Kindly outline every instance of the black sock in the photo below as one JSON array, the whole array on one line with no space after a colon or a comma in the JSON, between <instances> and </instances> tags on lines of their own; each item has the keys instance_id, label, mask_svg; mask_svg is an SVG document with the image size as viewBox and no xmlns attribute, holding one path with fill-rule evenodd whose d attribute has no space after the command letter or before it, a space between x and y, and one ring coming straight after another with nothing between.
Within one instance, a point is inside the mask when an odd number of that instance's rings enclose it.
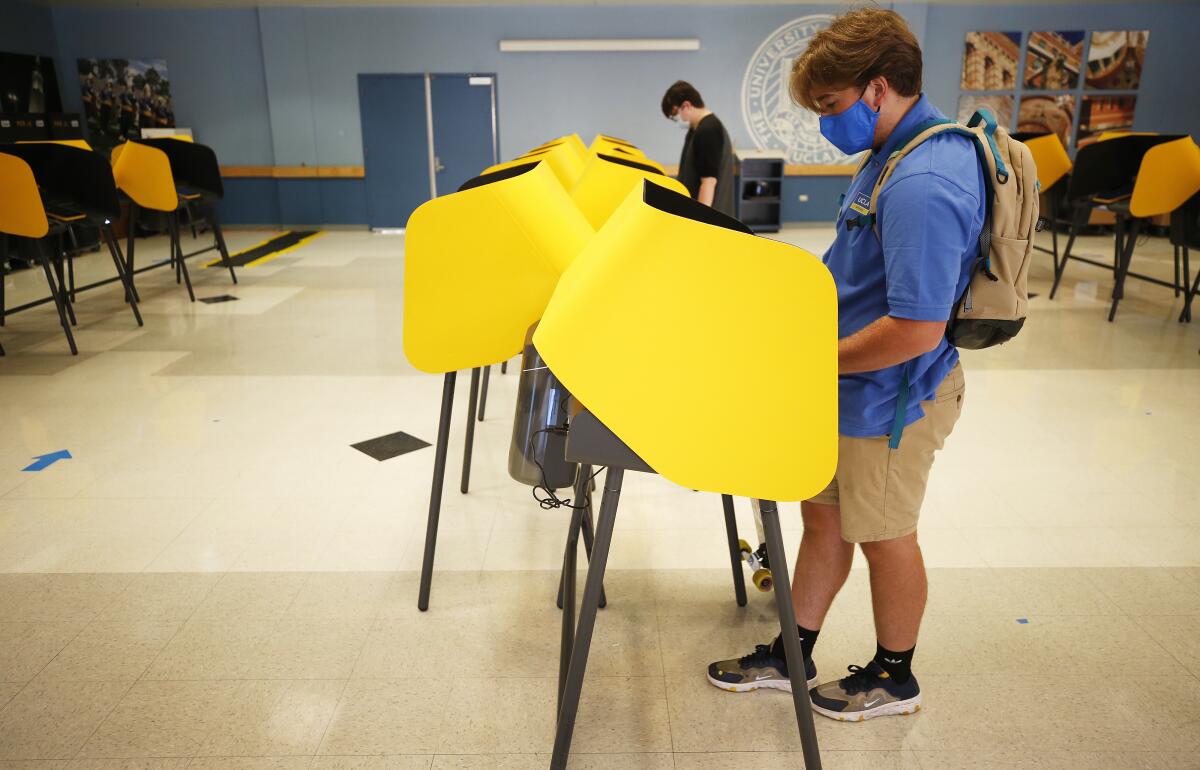
<instances>
[{"instance_id":1,"label":"black sock","mask_svg":"<svg viewBox=\"0 0 1200 770\"><path fill-rule=\"evenodd\" d=\"M915 647L903 652L896 652L887 649L877 643L877 650L874 660L893 680L900 684L907 682L911 677L911 666Z\"/></svg>"},{"instance_id":2,"label":"black sock","mask_svg":"<svg viewBox=\"0 0 1200 770\"><path fill-rule=\"evenodd\" d=\"M820 630L810 630L798 625L797 629L800 640L804 660L810 659ZM776 637L772 645L772 653L781 660L785 659L785 653L782 640L782 635Z\"/></svg>"}]
</instances>

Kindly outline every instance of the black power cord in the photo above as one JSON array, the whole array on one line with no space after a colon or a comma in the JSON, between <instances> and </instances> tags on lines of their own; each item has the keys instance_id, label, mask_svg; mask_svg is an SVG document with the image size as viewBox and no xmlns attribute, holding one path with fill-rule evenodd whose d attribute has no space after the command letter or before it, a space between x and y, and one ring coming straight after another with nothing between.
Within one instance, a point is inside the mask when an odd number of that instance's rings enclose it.
<instances>
[{"instance_id":1,"label":"black power cord","mask_svg":"<svg viewBox=\"0 0 1200 770\"><path fill-rule=\"evenodd\" d=\"M543 510L551 510L564 507L574 510L583 510L587 509L587 503L577 506L571 498L562 499L557 496L554 489L550 488L543 465L533 456L533 461L538 468L542 479L542 484L533 486L532 493L534 498ZM534 437L542 433L553 433L565 436L567 431L566 427L552 426L538 430L534 433ZM601 467L591 474L588 480L589 484L605 468ZM545 494L539 497L539 491Z\"/></svg>"}]
</instances>

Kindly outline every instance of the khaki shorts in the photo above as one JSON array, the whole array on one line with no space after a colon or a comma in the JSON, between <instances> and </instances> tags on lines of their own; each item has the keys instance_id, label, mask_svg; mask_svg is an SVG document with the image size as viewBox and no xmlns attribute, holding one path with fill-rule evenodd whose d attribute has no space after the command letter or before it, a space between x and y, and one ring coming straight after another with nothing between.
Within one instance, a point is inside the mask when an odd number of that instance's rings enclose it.
<instances>
[{"instance_id":1,"label":"khaki shorts","mask_svg":"<svg viewBox=\"0 0 1200 770\"><path fill-rule=\"evenodd\" d=\"M839 435L839 456L835 477L828 487L808 502L840 506L842 536L845 541L855 543L895 539L915 532L935 452L941 449L961 414L965 391L965 382L961 364L956 364L936 390L934 399L922 402L925 416L905 428L898 449L890 449L888 436L862 438Z\"/></svg>"}]
</instances>

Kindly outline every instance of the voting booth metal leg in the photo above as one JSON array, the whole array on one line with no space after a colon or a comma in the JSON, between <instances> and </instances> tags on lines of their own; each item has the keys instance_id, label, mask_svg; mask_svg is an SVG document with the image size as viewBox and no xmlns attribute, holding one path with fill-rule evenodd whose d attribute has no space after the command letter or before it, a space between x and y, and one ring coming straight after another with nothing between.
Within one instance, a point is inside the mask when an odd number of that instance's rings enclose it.
<instances>
[{"instance_id":1,"label":"voting booth metal leg","mask_svg":"<svg viewBox=\"0 0 1200 770\"><path fill-rule=\"evenodd\" d=\"M177 273L177 280L182 277L187 289L190 301L195 303L195 295L187 268L181 243L179 218L177 211L168 215L168 220L172 249L172 257L175 261Z\"/></svg>"},{"instance_id":2,"label":"voting booth metal leg","mask_svg":"<svg viewBox=\"0 0 1200 770\"><path fill-rule=\"evenodd\" d=\"M581 465L579 471L579 479L583 480L582 492L577 479L572 505L579 505L580 500L584 501L581 520L581 530L587 557L590 563L594 543L593 506L590 488L592 471L590 465ZM561 576L556 600L558 609L564 609L564 581ZM607 603L605 591L602 586L599 608L604 609Z\"/></svg>"},{"instance_id":3,"label":"voting booth metal leg","mask_svg":"<svg viewBox=\"0 0 1200 770\"><path fill-rule=\"evenodd\" d=\"M736 603L740 607L746 606L747 599L744 576L742 568L742 561L733 500L732 496L722 494L722 500L727 538L733 576Z\"/></svg>"},{"instance_id":4,"label":"voting booth metal leg","mask_svg":"<svg viewBox=\"0 0 1200 770\"><path fill-rule=\"evenodd\" d=\"M419 610L424 611L428 609L433 567L445 472L450 424L452 413L456 372L447 372L444 377L443 390L435 457L426 534L419 591L418 606Z\"/></svg>"},{"instance_id":5,"label":"voting booth metal leg","mask_svg":"<svg viewBox=\"0 0 1200 770\"><path fill-rule=\"evenodd\" d=\"M500 372L502 375L507 373L507 367L508 363L509 362L505 361L501 363L501 368Z\"/></svg>"},{"instance_id":6,"label":"voting booth metal leg","mask_svg":"<svg viewBox=\"0 0 1200 770\"><path fill-rule=\"evenodd\" d=\"M1200 293L1200 270L1198 270L1196 278L1190 289L1185 292L1184 302L1184 306L1179 318L1179 322L1191 322L1191 305L1197 294ZM1183 247L1185 270L1188 263L1188 247Z\"/></svg>"},{"instance_id":7,"label":"voting booth metal leg","mask_svg":"<svg viewBox=\"0 0 1200 770\"><path fill-rule=\"evenodd\" d=\"M103 225L100 229L102 238L104 239L114 263L119 278L126 291L126 300L130 305L136 321L139 327L145 325L133 294L132 279L126 272L123 259L110 227Z\"/></svg>"},{"instance_id":8,"label":"voting booth metal leg","mask_svg":"<svg viewBox=\"0 0 1200 770\"><path fill-rule=\"evenodd\" d=\"M550 770L566 770L592 636L594 630L605 569L611 543L624 472L623 468L611 467L607 471L596 534L595 545L587 575L577 628L574 637L559 711Z\"/></svg>"},{"instance_id":9,"label":"voting booth metal leg","mask_svg":"<svg viewBox=\"0 0 1200 770\"><path fill-rule=\"evenodd\" d=\"M489 365L483 368L482 380L478 413L478 421L483 422L485 418L485 412L490 378L491 366Z\"/></svg>"},{"instance_id":10,"label":"voting booth metal leg","mask_svg":"<svg viewBox=\"0 0 1200 770\"><path fill-rule=\"evenodd\" d=\"M791 580L787 565L777 505L774 501L759 500L766 543L773 576L773 591L777 605L788 670L792 672L805 672L803 654L797 628L791 594ZM821 770L821 761L809 693L805 686L792 686L792 693L806 770ZM798 681L804 683L805 677L801 674Z\"/></svg>"},{"instance_id":11,"label":"voting booth metal leg","mask_svg":"<svg viewBox=\"0 0 1200 770\"><path fill-rule=\"evenodd\" d=\"M1121 226L1122 236L1120 240L1121 250L1117 267L1112 302L1108 318L1109 323L1114 320L1118 305L1123 296L1126 278L1128 273L1140 226L1140 219L1131 219Z\"/></svg>"},{"instance_id":12,"label":"voting booth metal leg","mask_svg":"<svg viewBox=\"0 0 1200 770\"><path fill-rule=\"evenodd\" d=\"M223 232L218 220L214 206L209 206L207 213L208 221L213 232L215 243L222 259L222 263L227 267L230 273L233 284L237 285L238 281L224 238ZM193 222L193 238L195 238L195 227Z\"/></svg>"},{"instance_id":13,"label":"voting booth metal leg","mask_svg":"<svg viewBox=\"0 0 1200 770\"><path fill-rule=\"evenodd\" d=\"M124 257L129 286L125 301L140 301L140 297L137 292L135 284L134 255L136 226L137 228L138 206L131 202L129 209L128 232L127 231L126 249Z\"/></svg>"},{"instance_id":14,"label":"voting booth metal leg","mask_svg":"<svg viewBox=\"0 0 1200 770\"><path fill-rule=\"evenodd\" d=\"M587 494L588 478L591 473L591 465L581 465L574 489L574 496L572 502L575 506L572 510L559 589L559 607L563 610L561 631L557 710L561 709L563 693L567 677L570 660L570 654L574 643L576 600L576 577L578 561L578 543L583 525L585 509L577 503Z\"/></svg>"},{"instance_id":15,"label":"voting booth metal leg","mask_svg":"<svg viewBox=\"0 0 1200 770\"><path fill-rule=\"evenodd\" d=\"M1071 253L1072 248L1079 233L1087 223L1090 216L1091 208L1087 204L1074 207L1067 243L1058 261L1050 294L1050 299L1054 299L1060 284L1067 262L1072 258Z\"/></svg>"},{"instance_id":16,"label":"voting booth metal leg","mask_svg":"<svg viewBox=\"0 0 1200 770\"><path fill-rule=\"evenodd\" d=\"M72 355L77 355L78 351L68 318L62 290L56 283L50 261L43 242L37 240L36 245L38 258L42 265L60 320L61 325L66 336Z\"/></svg>"},{"instance_id":17,"label":"voting booth metal leg","mask_svg":"<svg viewBox=\"0 0 1200 770\"><path fill-rule=\"evenodd\" d=\"M76 326L77 322L69 292L64 268L65 256L63 238L60 232L56 240L56 248L52 258L53 266L57 276L58 288L62 303L66 310L67 318L72 326Z\"/></svg>"},{"instance_id":18,"label":"voting booth metal leg","mask_svg":"<svg viewBox=\"0 0 1200 770\"><path fill-rule=\"evenodd\" d=\"M473 446L474 430L479 392L480 376L480 368L473 368L471 373L469 407L467 411L466 432L460 490L462 494L467 494L469 490L469 484Z\"/></svg>"}]
</instances>

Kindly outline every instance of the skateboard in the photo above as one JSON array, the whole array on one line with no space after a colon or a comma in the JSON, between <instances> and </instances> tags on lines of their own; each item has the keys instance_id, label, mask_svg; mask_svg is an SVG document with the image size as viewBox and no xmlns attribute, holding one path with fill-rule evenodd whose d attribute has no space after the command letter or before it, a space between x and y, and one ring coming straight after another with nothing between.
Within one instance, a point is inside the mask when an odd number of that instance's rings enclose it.
<instances>
[{"instance_id":1,"label":"skateboard","mask_svg":"<svg viewBox=\"0 0 1200 770\"><path fill-rule=\"evenodd\" d=\"M761 514L757 500L751 500L752 507L759 546L753 549L745 539L739 540L739 549L741 553L742 560L746 562L752 574L752 583L762 592L770 592L773 586L773 579L767 552Z\"/></svg>"}]
</instances>

